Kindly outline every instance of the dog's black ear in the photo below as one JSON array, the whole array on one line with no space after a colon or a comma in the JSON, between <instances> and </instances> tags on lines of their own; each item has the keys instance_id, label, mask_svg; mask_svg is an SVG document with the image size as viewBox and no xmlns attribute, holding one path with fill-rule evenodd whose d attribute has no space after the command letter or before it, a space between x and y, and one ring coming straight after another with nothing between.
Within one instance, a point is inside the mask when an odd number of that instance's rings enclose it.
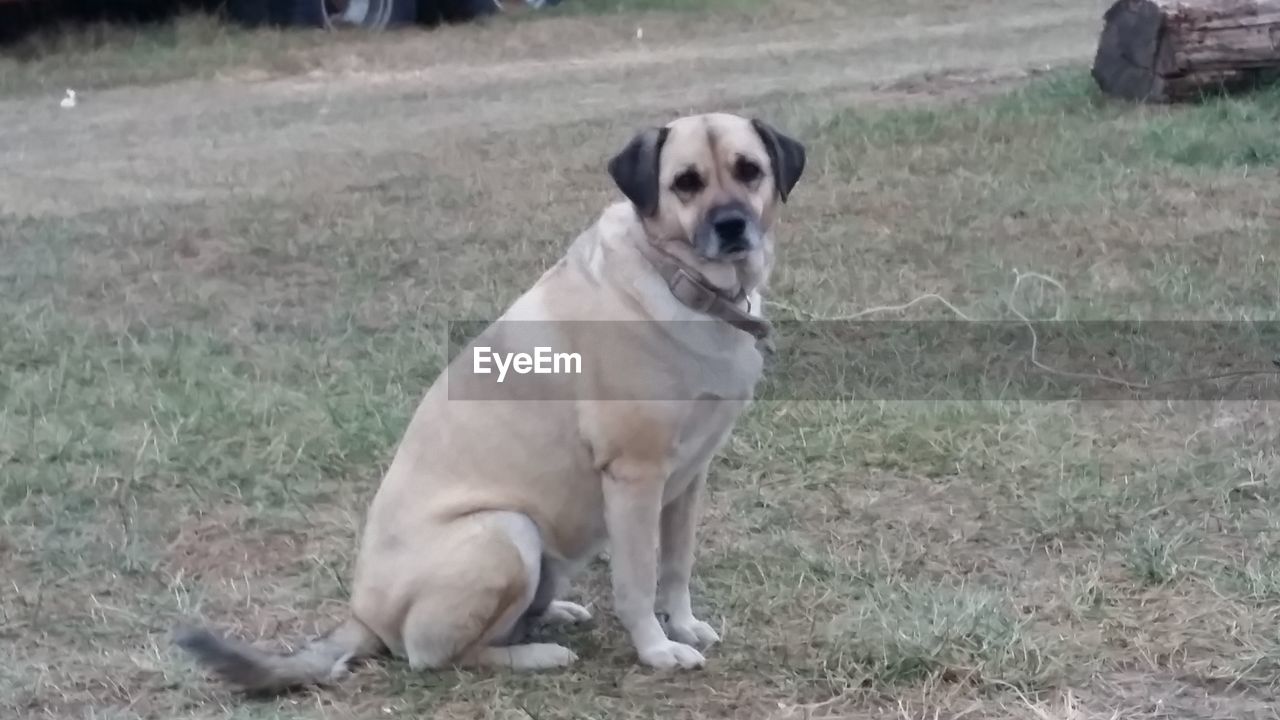
<instances>
[{"instance_id":1,"label":"dog's black ear","mask_svg":"<svg viewBox=\"0 0 1280 720\"><path fill-rule=\"evenodd\" d=\"M614 156L608 163L608 170L616 185L634 205L642 216L651 216L657 211L659 200L659 156L668 134L668 128L653 127L638 133L621 152Z\"/></svg>"},{"instance_id":2,"label":"dog's black ear","mask_svg":"<svg viewBox=\"0 0 1280 720\"><path fill-rule=\"evenodd\" d=\"M778 131L763 121L753 119L752 124L763 142L770 158L776 186L781 200L785 202L803 173L806 160L805 148L800 142Z\"/></svg>"}]
</instances>

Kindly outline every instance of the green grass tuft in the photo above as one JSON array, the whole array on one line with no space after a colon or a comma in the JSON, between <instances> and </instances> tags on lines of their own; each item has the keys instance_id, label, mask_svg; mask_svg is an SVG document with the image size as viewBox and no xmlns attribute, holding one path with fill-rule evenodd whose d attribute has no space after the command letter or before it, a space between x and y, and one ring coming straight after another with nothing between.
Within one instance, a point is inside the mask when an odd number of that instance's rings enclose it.
<instances>
[{"instance_id":1,"label":"green grass tuft","mask_svg":"<svg viewBox=\"0 0 1280 720\"><path fill-rule=\"evenodd\" d=\"M866 678L874 684L891 686L918 683L931 678L951 682L989 684L1007 683L1022 688L1036 688L1054 676L1053 651L1029 631L1026 619L1015 616L1004 593L980 588L918 582L906 584L877 584L853 599L854 609L833 621L829 642L833 665L840 674Z\"/></svg>"},{"instance_id":2,"label":"green grass tuft","mask_svg":"<svg viewBox=\"0 0 1280 720\"><path fill-rule=\"evenodd\" d=\"M1186 575L1191 569L1188 565L1190 561L1186 554L1188 538L1179 532L1159 531L1153 527L1133 531L1123 540L1128 568L1137 581L1146 585L1164 585L1172 583Z\"/></svg>"}]
</instances>

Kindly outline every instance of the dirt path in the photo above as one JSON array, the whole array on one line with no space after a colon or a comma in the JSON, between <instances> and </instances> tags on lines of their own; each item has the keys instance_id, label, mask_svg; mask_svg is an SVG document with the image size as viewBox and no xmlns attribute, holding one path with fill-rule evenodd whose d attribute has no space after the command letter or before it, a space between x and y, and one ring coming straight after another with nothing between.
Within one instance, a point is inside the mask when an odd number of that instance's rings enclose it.
<instances>
[{"instance_id":1,"label":"dirt path","mask_svg":"<svg viewBox=\"0 0 1280 720\"><path fill-rule=\"evenodd\" d=\"M587 122L641 124L693 109L791 106L791 113L807 117L827 106L936 92L938 73L952 90L968 81L980 84L1018 76L1036 67L1086 60L1094 40L1098 13L1091 3L997 0L946 14L896 16L869 23L866 15L802 21L783 27L716 27L709 19L683 26L659 23L640 41L622 34L628 27L614 19L592 37L581 37L582 20L546 21L464 31L466 39L503 44L537 24L542 50L502 60L491 49L476 53L481 61L439 63L440 48L414 53L420 36L389 39L385 64L362 62L358 68L331 66L298 77L257 81L241 78L111 90L90 94L71 112L28 98L0 101L0 152L6 172L0 176L0 213L70 215L101 208L205 200L232 192L255 195L300 185L308 192L334 191L354 181L351 159L444 151L463 138Z\"/></svg>"}]
</instances>

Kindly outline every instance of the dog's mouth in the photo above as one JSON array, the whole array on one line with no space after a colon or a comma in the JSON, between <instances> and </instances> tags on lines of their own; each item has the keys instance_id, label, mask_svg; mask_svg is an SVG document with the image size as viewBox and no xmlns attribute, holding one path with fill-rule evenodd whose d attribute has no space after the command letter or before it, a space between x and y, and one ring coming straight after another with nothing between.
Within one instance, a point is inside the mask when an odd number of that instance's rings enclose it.
<instances>
[{"instance_id":1,"label":"dog's mouth","mask_svg":"<svg viewBox=\"0 0 1280 720\"><path fill-rule=\"evenodd\" d=\"M758 220L746 205L734 202L712 208L706 215L696 231L693 244L695 252L705 260L716 262L731 262L741 260L763 246L763 233Z\"/></svg>"}]
</instances>

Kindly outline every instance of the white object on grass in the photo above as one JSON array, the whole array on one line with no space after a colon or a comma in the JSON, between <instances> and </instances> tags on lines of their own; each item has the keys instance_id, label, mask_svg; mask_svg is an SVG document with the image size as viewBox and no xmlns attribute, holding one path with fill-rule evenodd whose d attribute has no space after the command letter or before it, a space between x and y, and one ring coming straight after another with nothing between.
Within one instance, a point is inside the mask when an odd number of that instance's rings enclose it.
<instances>
[{"instance_id":1,"label":"white object on grass","mask_svg":"<svg viewBox=\"0 0 1280 720\"><path fill-rule=\"evenodd\" d=\"M66 89L66 96L61 100L60 105L63 108L72 108L76 106L76 92L71 89Z\"/></svg>"},{"instance_id":2,"label":"white object on grass","mask_svg":"<svg viewBox=\"0 0 1280 720\"><path fill-rule=\"evenodd\" d=\"M636 39L638 40L642 40L643 38L643 30L641 27L637 27L636 34Z\"/></svg>"}]
</instances>

